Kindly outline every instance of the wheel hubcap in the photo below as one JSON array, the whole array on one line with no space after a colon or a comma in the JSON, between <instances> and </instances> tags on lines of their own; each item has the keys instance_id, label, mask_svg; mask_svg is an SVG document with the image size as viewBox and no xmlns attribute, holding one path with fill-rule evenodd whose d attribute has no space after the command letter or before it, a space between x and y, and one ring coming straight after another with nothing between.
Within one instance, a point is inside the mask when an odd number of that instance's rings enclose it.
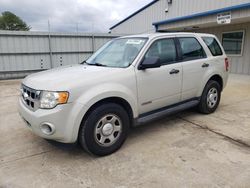
<instances>
[{"instance_id":1,"label":"wheel hubcap","mask_svg":"<svg viewBox=\"0 0 250 188\"><path fill-rule=\"evenodd\" d=\"M211 88L208 93L207 98L207 103L209 108L213 108L217 103L218 99L218 92L216 88Z\"/></svg>"},{"instance_id":2,"label":"wheel hubcap","mask_svg":"<svg viewBox=\"0 0 250 188\"><path fill-rule=\"evenodd\" d=\"M95 131L94 135L95 139L99 145L107 147L115 143L118 139L119 138L122 131L122 124L120 118L114 114L108 114L101 118L97 123L95 127Z\"/></svg>"},{"instance_id":3,"label":"wheel hubcap","mask_svg":"<svg viewBox=\"0 0 250 188\"><path fill-rule=\"evenodd\" d=\"M107 136L111 134L112 134L113 130L114 129L112 124L110 123L108 123L104 125L102 129L102 131L103 135Z\"/></svg>"}]
</instances>

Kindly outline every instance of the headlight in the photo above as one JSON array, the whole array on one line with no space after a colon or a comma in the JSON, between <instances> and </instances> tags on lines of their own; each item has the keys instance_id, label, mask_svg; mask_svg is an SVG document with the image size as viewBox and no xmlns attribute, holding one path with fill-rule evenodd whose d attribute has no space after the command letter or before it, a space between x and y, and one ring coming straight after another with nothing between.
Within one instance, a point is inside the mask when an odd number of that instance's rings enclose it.
<instances>
[{"instance_id":1,"label":"headlight","mask_svg":"<svg viewBox=\"0 0 250 188\"><path fill-rule=\"evenodd\" d=\"M41 92L40 101L40 108L47 109L49 109L53 108L59 104L63 104L67 103L69 95L69 93L67 92L53 92L47 91L43 91Z\"/></svg>"}]
</instances>

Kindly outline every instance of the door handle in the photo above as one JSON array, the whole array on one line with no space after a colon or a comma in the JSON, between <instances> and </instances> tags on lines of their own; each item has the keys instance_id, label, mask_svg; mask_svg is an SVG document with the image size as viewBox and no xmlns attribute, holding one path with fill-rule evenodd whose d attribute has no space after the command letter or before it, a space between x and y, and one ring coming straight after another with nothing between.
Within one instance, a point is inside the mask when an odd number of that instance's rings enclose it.
<instances>
[{"instance_id":1,"label":"door handle","mask_svg":"<svg viewBox=\"0 0 250 188\"><path fill-rule=\"evenodd\" d=\"M208 63L204 63L202 66L202 68L210 67L209 66L209 64Z\"/></svg>"},{"instance_id":2,"label":"door handle","mask_svg":"<svg viewBox=\"0 0 250 188\"><path fill-rule=\"evenodd\" d=\"M177 69L173 69L168 73L171 74L178 74L180 71Z\"/></svg>"}]
</instances>

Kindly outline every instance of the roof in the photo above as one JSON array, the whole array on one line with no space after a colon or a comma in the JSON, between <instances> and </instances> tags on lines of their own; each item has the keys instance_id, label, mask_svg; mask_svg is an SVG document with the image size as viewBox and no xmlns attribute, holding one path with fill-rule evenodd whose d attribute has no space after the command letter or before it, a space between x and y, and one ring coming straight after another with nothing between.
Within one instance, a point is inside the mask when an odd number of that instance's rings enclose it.
<instances>
[{"instance_id":1,"label":"roof","mask_svg":"<svg viewBox=\"0 0 250 188\"><path fill-rule=\"evenodd\" d=\"M123 23L132 17L144 10L149 7L155 3L159 1L160 0L155 0L151 2L135 12L124 19L111 27L110 30L114 29L114 28Z\"/></svg>"},{"instance_id":2,"label":"roof","mask_svg":"<svg viewBox=\"0 0 250 188\"><path fill-rule=\"evenodd\" d=\"M176 22L185 20L190 19L201 17L207 16L224 12L238 10L243 9L250 8L250 3L244 3L246 4L242 4L228 7L212 10L204 12L193 14L185 16L179 17L174 18L161 21L153 23L154 26L158 27L160 25Z\"/></svg>"},{"instance_id":3,"label":"roof","mask_svg":"<svg viewBox=\"0 0 250 188\"><path fill-rule=\"evenodd\" d=\"M169 37L167 36L181 36L179 35L183 36L185 35L186 36L215 36L211 34L200 33L184 32L173 32L163 33L159 33L155 32L157 33L145 34L132 35L120 37L121 38L147 38L152 39L163 36Z\"/></svg>"}]
</instances>

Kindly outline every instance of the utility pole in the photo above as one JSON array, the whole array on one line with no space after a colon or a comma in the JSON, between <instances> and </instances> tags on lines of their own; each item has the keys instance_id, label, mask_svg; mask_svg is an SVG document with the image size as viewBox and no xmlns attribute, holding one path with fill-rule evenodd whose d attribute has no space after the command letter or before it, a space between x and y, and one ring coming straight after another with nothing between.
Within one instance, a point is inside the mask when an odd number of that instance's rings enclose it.
<instances>
[{"instance_id":1,"label":"utility pole","mask_svg":"<svg viewBox=\"0 0 250 188\"><path fill-rule=\"evenodd\" d=\"M53 54L52 53L51 44L51 40L50 27L50 23L48 19L48 33L49 47L50 61L50 66L51 70L53 67L53 61L52 58L53 60L52 56Z\"/></svg>"},{"instance_id":2,"label":"utility pole","mask_svg":"<svg viewBox=\"0 0 250 188\"><path fill-rule=\"evenodd\" d=\"M78 23L77 21L76 26L77 37L78 39L77 41L78 45L78 63L80 63L80 39L79 30Z\"/></svg>"},{"instance_id":3,"label":"utility pole","mask_svg":"<svg viewBox=\"0 0 250 188\"><path fill-rule=\"evenodd\" d=\"M92 53L96 52L95 51L95 42L94 29L94 23L92 20L91 24L92 22Z\"/></svg>"}]
</instances>

